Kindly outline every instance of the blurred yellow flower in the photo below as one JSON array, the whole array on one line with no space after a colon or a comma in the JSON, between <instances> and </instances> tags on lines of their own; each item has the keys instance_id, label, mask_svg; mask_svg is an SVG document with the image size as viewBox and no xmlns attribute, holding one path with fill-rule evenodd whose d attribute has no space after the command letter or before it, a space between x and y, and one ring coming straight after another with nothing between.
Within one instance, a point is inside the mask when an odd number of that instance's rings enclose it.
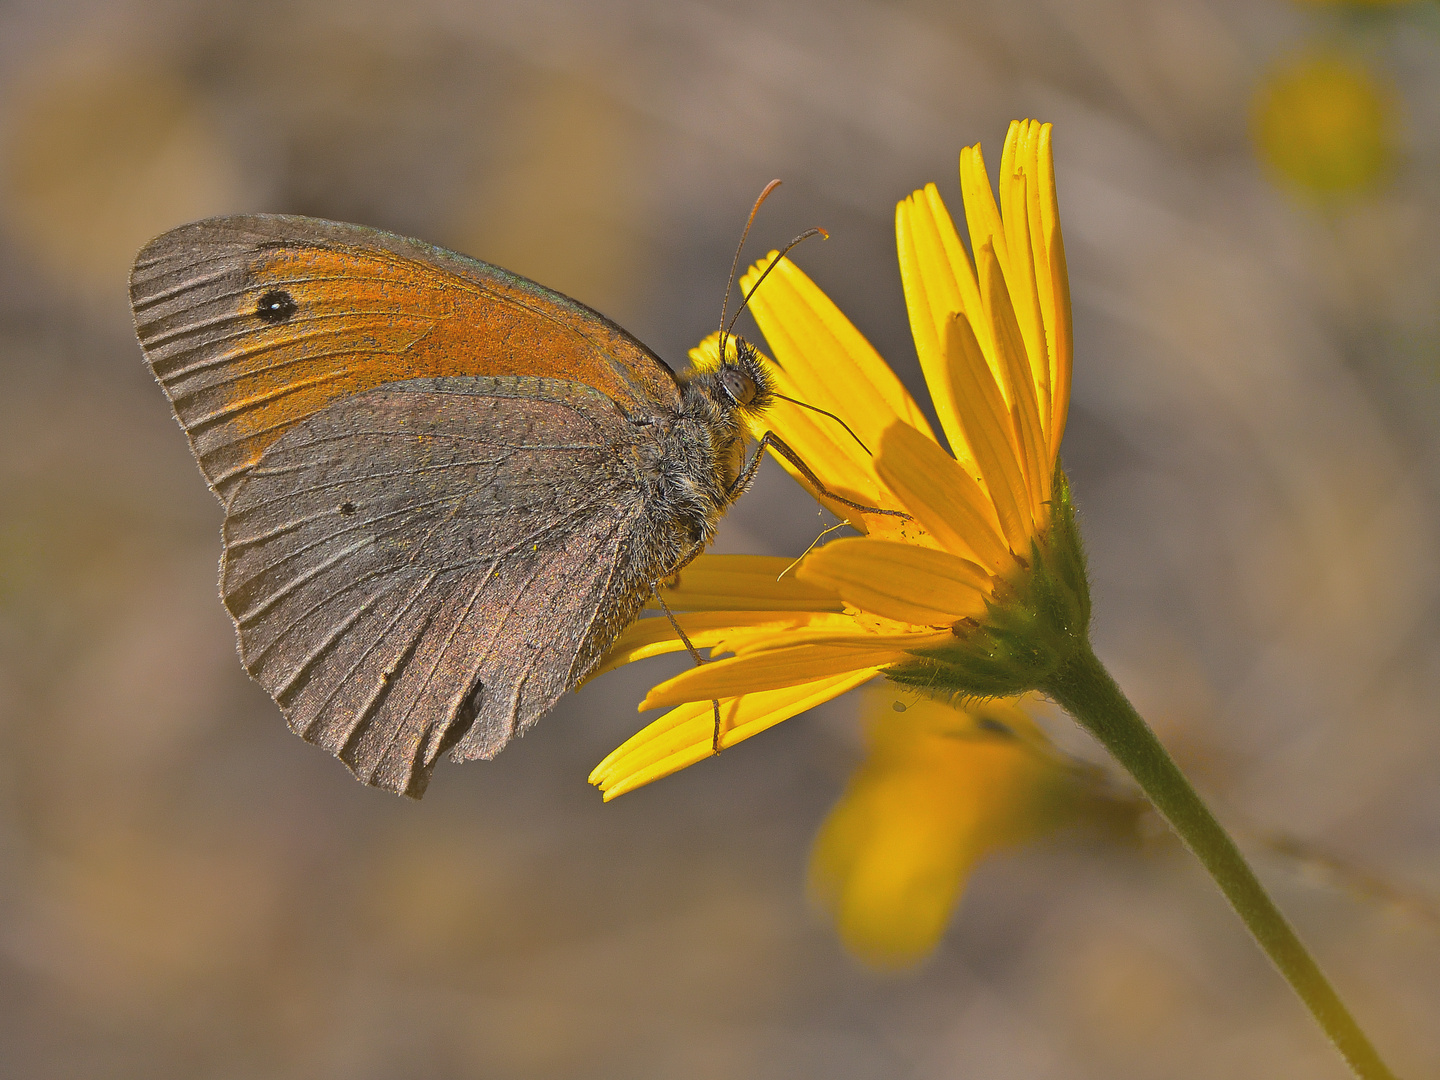
<instances>
[{"instance_id":1,"label":"blurred yellow flower","mask_svg":"<svg viewBox=\"0 0 1440 1080\"><path fill-rule=\"evenodd\" d=\"M867 757L821 828L812 853L810 872L811 895L832 915L844 946L870 967L901 970L920 961L937 947L972 869L987 856L1037 838L1071 819L1080 805L1078 774L1056 753L1015 699L999 699L960 710L923 698L899 713L889 706L894 694L871 694Z\"/></svg>"},{"instance_id":2,"label":"blurred yellow flower","mask_svg":"<svg viewBox=\"0 0 1440 1080\"><path fill-rule=\"evenodd\" d=\"M1354 195L1374 189L1392 171L1397 147L1395 96L1388 84L1357 59L1322 52L1292 59L1272 69L1255 93L1251 128L1258 155L1273 177L1283 186L1320 200Z\"/></svg>"},{"instance_id":3,"label":"blurred yellow flower","mask_svg":"<svg viewBox=\"0 0 1440 1080\"><path fill-rule=\"evenodd\" d=\"M933 183L897 206L899 260L915 345L949 451L945 450L918 405L874 349L814 283L788 260L777 263L749 305L776 359L770 366L778 392L841 417L850 431L830 418L779 400L763 421L810 466L828 491L861 504L905 512L909 518L866 514L824 496L780 459L814 495L865 535L832 542L810 553L785 578L786 560L702 555L665 595L695 646L734 656L698 666L654 688L640 707L675 707L610 755L590 776L610 798L712 755L712 698L721 701L723 748L852 688L881 672L943 692L988 696L1029 690L1085 630L1089 609L1064 479L1056 464L1069 401L1071 362L1070 301L1054 181L1049 124L1012 122L1002 154L998 205L977 144L960 154L960 177L973 264ZM682 647L667 620L648 619L633 625L616 645L603 668ZM718 361L714 335L691 354L699 365ZM741 281L748 292L762 273L755 265Z\"/></svg>"}]
</instances>

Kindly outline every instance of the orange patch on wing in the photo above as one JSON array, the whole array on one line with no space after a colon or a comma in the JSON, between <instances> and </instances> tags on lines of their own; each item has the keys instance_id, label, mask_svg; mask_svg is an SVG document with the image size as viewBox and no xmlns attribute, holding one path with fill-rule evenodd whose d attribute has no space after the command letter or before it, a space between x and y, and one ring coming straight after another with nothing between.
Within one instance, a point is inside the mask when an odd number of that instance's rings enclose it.
<instances>
[{"instance_id":1,"label":"orange patch on wing","mask_svg":"<svg viewBox=\"0 0 1440 1080\"><path fill-rule=\"evenodd\" d=\"M240 333L219 378L206 379L187 402L178 394L176 403L198 414L190 427L228 426L237 457L252 464L284 431L339 398L405 379L456 375L541 376L582 382L621 402L635 401L635 388L624 372L637 362L632 345L592 325L581 329L568 312L520 287L498 282L483 285L386 252L308 248L273 250L250 274L252 285L241 298L241 317L251 320L261 297L274 288L288 291L298 310L285 322Z\"/></svg>"}]
</instances>

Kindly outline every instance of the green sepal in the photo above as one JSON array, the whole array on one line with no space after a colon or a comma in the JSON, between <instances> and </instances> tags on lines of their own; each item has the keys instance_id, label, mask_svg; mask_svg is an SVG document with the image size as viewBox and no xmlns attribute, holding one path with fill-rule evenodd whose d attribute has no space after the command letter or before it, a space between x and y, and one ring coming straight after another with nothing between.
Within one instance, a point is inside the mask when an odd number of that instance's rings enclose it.
<instances>
[{"instance_id":1,"label":"green sepal","mask_svg":"<svg viewBox=\"0 0 1440 1080\"><path fill-rule=\"evenodd\" d=\"M885 672L891 680L944 699L1013 696L1039 688L1087 642L1091 606L1083 551L1066 476L1058 464L1054 480L1051 524L1048 532L1032 541L1029 565L998 584L982 619L955 624L952 643L911 653L909 659Z\"/></svg>"}]
</instances>

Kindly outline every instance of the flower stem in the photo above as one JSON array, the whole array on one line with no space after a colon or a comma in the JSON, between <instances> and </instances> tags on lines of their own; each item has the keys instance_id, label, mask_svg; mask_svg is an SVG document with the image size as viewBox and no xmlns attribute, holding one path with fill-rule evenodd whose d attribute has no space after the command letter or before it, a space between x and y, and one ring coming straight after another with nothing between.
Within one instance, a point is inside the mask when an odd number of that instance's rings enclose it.
<instances>
[{"instance_id":1,"label":"flower stem","mask_svg":"<svg viewBox=\"0 0 1440 1080\"><path fill-rule=\"evenodd\" d=\"M1049 678L1043 689L1099 740L1124 767L1207 870L1258 942L1362 1080L1395 1080L1393 1075L1265 890L1234 843L1086 643Z\"/></svg>"}]
</instances>

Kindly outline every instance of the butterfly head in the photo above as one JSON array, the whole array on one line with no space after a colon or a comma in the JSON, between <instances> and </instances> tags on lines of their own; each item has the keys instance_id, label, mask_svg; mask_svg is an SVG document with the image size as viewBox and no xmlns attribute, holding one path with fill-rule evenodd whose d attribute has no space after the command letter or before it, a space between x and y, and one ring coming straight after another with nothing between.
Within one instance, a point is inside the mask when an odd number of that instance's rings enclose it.
<instances>
[{"instance_id":1,"label":"butterfly head","mask_svg":"<svg viewBox=\"0 0 1440 1080\"><path fill-rule=\"evenodd\" d=\"M736 486L745 468L745 447L758 421L775 400L771 379L756 348L742 339L734 338L725 358L717 365L681 373L681 405L678 430L689 431L667 453L674 476L687 478L682 486L692 487L707 508L707 513L719 514L744 488Z\"/></svg>"}]
</instances>

